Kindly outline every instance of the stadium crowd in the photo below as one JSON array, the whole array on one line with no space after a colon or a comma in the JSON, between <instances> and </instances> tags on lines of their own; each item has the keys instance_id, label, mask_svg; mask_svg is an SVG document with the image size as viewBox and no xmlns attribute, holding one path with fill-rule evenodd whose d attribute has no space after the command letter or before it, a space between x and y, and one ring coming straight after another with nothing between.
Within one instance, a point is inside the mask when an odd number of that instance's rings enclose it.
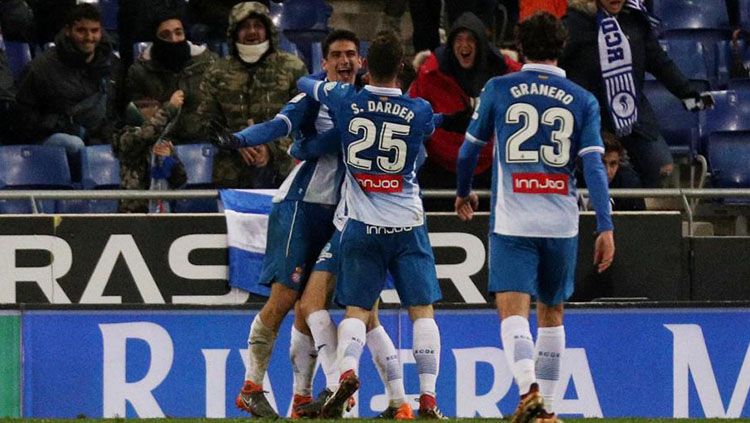
<instances>
[{"instance_id":1,"label":"stadium crowd","mask_svg":"<svg viewBox=\"0 0 750 423\"><path fill-rule=\"evenodd\" d=\"M424 212L447 207L441 203L422 205L419 187L457 189L453 209L461 220L470 220L479 205L472 189L492 189L489 289L499 310L501 342L521 396L511 423L557 423L553 407L565 343L563 304L572 294L578 242L578 208L575 186L567 186L571 177L588 186L597 221L593 263L600 273L610 267L615 255L611 208L644 210L642 201L610 202L607 187L664 187L674 169L674 157L644 88L648 72L693 113L713 107L714 96L696 86L658 42L659 20L641 0L518 1L517 50L499 50L494 0L444 1L448 25L440 42L441 1L412 1L414 63L404 55L404 42L392 31L379 32L366 47L352 30L295 27L295 39L309 42L292 49L268 2L214 1L121 1L115 26L95 4L58 2L56 16L43 18L37 2L0 0L8 42L22 41L39 52L14 79L4 54L0 56L0 92L3 144L37 144L63 148L73 181L81 181L82 152L89 146L110 145L119 162L122 189L177 189L186 186L190 169L178 152L181 146L211 142L218 148L212 155L211 185L218 188L278 188L270 214L260 284L270 285L271 295L249 327L246 374L235 404L256 417L279 417L264 395L263 382L282 320L296 306L290 349L294 372L293 417L340 418L361 384L357 372L363 347L370 347L390 401L380 417L413 420L412 408L405 399L402 368L395 347L377 319L377 302L388 273L403 305L409 310L420 390L418 417L445 420L436 397L441 335L431 306L441 298ZM737 50L742 36L736 2L727 1L727 36ZM314 399L311 380L319 357L326 373L326 388ZM336 329L326 309L334 289L336 302L347 310ZM405 9L406 1L387 1L384 13L391 25ZM122 212L147 212L147 202L121 201ZM528 320L532 297L537 302L537 334L533 338ZM747 74L740 62L732 76Z\"/></svg>"},{"instance_id":2,"label":"stadium crowd","mask_svg":"<svg viewBox=\"0 0 750 423\"><path fill-rule=\"evenodd\" d=\"M86 146L110 143L121 167L120 182L123 189L149 189L154 175L165 178L168 188L182 188L188 179L174 146L209 142L211 122L219 122L234 131L272 118L296 92L295 81L320 65L291 43L269 9L282 2L260 2L229 14L238 1L120 0L118 14L102 13L95 4L70 1L2 0L0 26L6 45L23 43L29 47L24 68L11 70L4 49L0 49L0 141L4 144L38 144L64 147L74 185L81 177L80 150ZM570 79L595 93L601 107L604 130L617 146L621 177L611 179L616 187L664 187L676 182L668 178L674 167L673 140L666 140L660 130L659 113L654 113L643 87L647 71L693 111L708 107L692 74L686 76L659 44L657 16L634 13L627 7L617 16L622 32L628 39L627 60L633 71L623 76L600 67L596 20L598 0L574 0L557 2L477 0L472 1L392 0L384 1L383 25L400 31L400 18L408 7L413 18L413 42L416 77L407 85L409 96L425 98L445 119L427 144L427 158L419 173L423 188L455 188L457 154L482 87L492 77L518 71L524 59L504 37L496 19L498 7L506 11L512 22L545 10L559 17L572 34L560 63ZM277 188L292 169L293 160L287 153L292 138L282 137L275 142L231 152L220 150L213 155L213 175L209 186L220 188ZM738 1L726 0L727 31L733 47L744 46ZM481 153L475 176L475 187L490 188L492 146L488 145ZM748 77L740 53L730 55L732 77ZM147 212L146 201L131 200L120 203L121 212ZM609 87L620 83L618 78L627 78L628 89L624 96L612 96ZM450 209L450 205L438 200L427 200L427 210ZM320 30L321 22L307 23L312 34ZM441 10L447 22L441 44ZM329 11L322 14L322 28L326 28ZM289 14L299 9L286 7Z\"/></svg>"}]
</instances>

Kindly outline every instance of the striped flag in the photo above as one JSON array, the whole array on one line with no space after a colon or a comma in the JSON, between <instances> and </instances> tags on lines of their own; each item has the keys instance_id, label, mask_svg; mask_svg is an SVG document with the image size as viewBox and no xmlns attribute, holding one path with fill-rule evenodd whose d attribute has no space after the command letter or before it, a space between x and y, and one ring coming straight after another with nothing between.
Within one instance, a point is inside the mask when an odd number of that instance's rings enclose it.
<instances>
[{"instance_id":1,"label":"striped flag","mask_svg":"<svg viewBox=\"0 0 750 423\"><path fill-rule=\"evenodd\" d=\"M272 200L275 190L240 190L222 189L220 193L227 224L227 235L229 270L229 285L258 295L270 296L270 287L264 286L259 283L266 246L266 238L268 223L268 216L272 207Z\"/></svg>"}]
</instances>

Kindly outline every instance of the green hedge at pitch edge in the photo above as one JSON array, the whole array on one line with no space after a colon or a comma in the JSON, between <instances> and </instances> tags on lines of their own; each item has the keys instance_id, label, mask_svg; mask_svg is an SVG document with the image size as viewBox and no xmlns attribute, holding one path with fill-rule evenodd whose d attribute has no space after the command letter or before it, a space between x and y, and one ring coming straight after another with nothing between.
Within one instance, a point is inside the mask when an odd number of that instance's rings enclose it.
<instances>
[{"instance_id":1,"label":"green hedge at pitch edge","mask_svg":"<svg viewBox=\"0 0 750 423\"><path fill-rule=\"evenodd\" d=\"M20 316L15 313L11 314L0 314L0 382L0 417L20 417Z\"/></svg>"}]
</instances>

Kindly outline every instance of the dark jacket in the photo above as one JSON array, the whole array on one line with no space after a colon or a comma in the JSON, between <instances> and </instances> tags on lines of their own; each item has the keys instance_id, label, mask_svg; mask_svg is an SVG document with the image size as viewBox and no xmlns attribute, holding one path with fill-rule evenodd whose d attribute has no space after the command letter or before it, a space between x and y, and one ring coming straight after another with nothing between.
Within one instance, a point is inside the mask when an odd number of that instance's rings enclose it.
<instances>
[{"instance_id":1,"label":"dark jacket","mask_svg":"<svg viewBox=\"0 0 750 423\"><path fill-rule=\"evenodd\" d=\"M126 84L129 101L135 101L145 99L154 99L164 103L169 101L173 93L179 89L185 93L185 100L178 119L166 137L176 144L191 142L205 137L204 125L196 116L197 109L200 102L200 84L206 71L218 58L216 54L210 51L204 46L196 46L191 44L191 58L180 72L176 73L164 67L151 57L151 48L147 49L129 70Z\"/></svg>"},{"instance_id":2,"label":"dark jacket","mask_svg":"<svg viewBox=\"0 0 750 423\"><path fill-rule=\"evenodd\" d=\"M639 133L649 139L654 139L659 136L658 122L648 101L642 94L645 72L651 73L672 93L679 98L691 97L695 95L690 86L689 82L660 46L645 16L626 7L617 16L618 23L629 40L632 57L633 77L638 100L638 120L634 127L634 132ZM596 0L571 0L567 14L562 20L569 32L570 38L563 54L558 63L565 70L569 79L585 88L596 96L602 110L602 128L614 133L614 126L608 109L604 83L601 73L598 45L598 26L596 16Z\"/></svg>"},{"instance_id":3,"label":"dark jacket","mask_svg":"<svg viewBox=\"0 0 750 423\"><path fill-rule=\"evenodd\" d=\"M465 111L465 124L457 128L438 127L427 143L428 160L446 170L455 173L458 153L464 139L464 135L474 104L474 98L478 96L485 83L492 77L520 70L520 64L502 55L491 46L485 36L482 22L473 14L465 12L454 24L449 34L448 43L440 47L428 57L419 70L416 78L409 90L410 97L421 97L430 103L435 113L453 114ZM459 65L451 47L453 39L461 29L468 29L474 33L478 40L478 47L475 66L470 70L465 70ZM492 166L492 144L488 143L481 151L475 174L483 173Z\"/></svg>"},{"instance_id":4,"label":"dark jacket","mask_svg":"<svg viewBox=\"0 0 750 423\"><path fill-rule=\"evenodd\" d=\"M95 55L91 63L86 63L84 57L61 31L57 36L55 47L48 49L29 64L19 85L16 98L23 121L24 131L30 142L38 142L55 133L80 134L82 128L86 135L84 140L87 145L109 143L114 127L118 121L114 107L115 77L118 60L112 51L112 46L103 37L96 49Z\"/></svg>"}]
</instances>

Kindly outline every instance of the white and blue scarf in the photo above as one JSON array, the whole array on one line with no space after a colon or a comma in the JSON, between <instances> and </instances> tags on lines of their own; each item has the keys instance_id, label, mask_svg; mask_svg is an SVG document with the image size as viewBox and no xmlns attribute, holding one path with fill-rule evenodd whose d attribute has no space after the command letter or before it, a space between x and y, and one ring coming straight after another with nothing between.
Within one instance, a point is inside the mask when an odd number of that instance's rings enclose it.
<instances>
[{"instance_id":1,"label":"white and blue scarf","mask_svg":"<svg viewBox=\"0 0 750 423\"><path fill-rule=\"evenodd\" d=\"M618 136L625 136L630 134L638 117L637 98L633 76L632 58L630 45L616 18L600 8L597 14L597 20L599 25L598 42L601 69L607 96L607 105L614 123L615 131ZM646 16L652 26L658 25L659 21L648 13L641 0L627 0L625 6L640 12Z\"/></svg>"}]
</instances>

